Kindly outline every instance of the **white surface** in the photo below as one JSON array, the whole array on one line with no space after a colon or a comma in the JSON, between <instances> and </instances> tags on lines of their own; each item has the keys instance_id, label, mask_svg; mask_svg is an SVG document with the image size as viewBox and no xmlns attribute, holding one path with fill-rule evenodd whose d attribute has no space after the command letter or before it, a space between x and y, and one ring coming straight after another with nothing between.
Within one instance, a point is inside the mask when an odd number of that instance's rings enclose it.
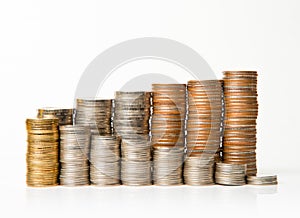
<instances>
[{"instance_id":1,"label":"white surface","mask_svg":"<svg viewBox=\"0 0 300 218\"><path fill-rule=\"evenodd\" d=\"M252 209L261 215L272 209L274 214L286 215L295 209L296 196L299 192L296 184L299 180L300 163L298 158L300 149L299 127L300 115L299 94L300 4L298 0L230 0L190 1L162 0L143 1L139 0L113 1L63 1L13 0L0 2L0 71L2 77L0 81L1 109L1 144L0 161L1 171L0 180L3 184L0 195L2 206L0 212L13 214L22 213L38 215L42 212L48 215L56 213L58 208L62 213L88 214L89 216L106 214L110 211L117 215L122 215L126 209L137 212L142 211L148 215L155 213L164 214L173 210L172 214L179 216L207 213L211 210L220 215L224 210L228 216L235 210L237 204L242 204L243 214L248 214ZM278 174L283 183L279 185L277 194L258 194L249 187L235 188L220 187L204 188L158 188L154 187L138 189L125 188L107 189L60 189L32 190L25 189L25 161L26 145L25 118L36 114L36 108L43 106L72 106L75 88L82 72L94 57L107 48L125 40L147 36L153 36L170 38L186 44L200 53L208 62L220 79L222 70L241 69L258 70L259 76L258 161L260 171L268 171ZM283 173L290 172L297 175L297 181ZM92 213L87 208L93 208ZM112 89L119 88L112 85Z\"/></svg>"}]
</instances>

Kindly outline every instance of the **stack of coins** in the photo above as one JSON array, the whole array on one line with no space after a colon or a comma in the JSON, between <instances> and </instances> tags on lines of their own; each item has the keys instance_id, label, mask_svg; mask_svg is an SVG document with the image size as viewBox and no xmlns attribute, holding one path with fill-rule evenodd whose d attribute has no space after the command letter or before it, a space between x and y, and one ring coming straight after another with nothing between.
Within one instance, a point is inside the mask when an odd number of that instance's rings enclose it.
<instances>
[{"instance_id":1,"label":"stack of coins","mask_svg":"<svg viewBox=\"0 0 300 218\"><path fill-rule=\"evenodd\" d=\"M60 161L61 165L60 178L60 184L67 186L74 186L89 185L89 172L88 155L90 139L90 135L89 128L84 126L74 125L75 126L69 125L60 126Z\"/></svg>"},{"instance_id":2,"label":"stack of coins","mask_svg":"<svg viewBox=\"0 0 300 218\"><path fill-rule=\"evenodd\" d=\"M90 126L88 127L92 130L96 130L101 135L108 135L112 133L111 123L112 121L112 100L110 99L77 99L75 122L76 124Z\"/></svg>"},{"instance_id":3,"label":"stack of coins","mask_svg":"<svg viewBox=\"0 0 300 218\"><path fill-rule=\"evenodd\" d=\"M131 138L141 134L149 135L149 128L150 108L150 104L151 92L121 92L119 91L115 93L115 96L114 121L113 119L114 125L115 133L120 136L124 139L124 138L131 139Z\"/></svg>"},{"instance_id":4,"label":"stack of coins","mask_svg":"<svg viewBox=\"0 0 300 218\"><path fill-rule=\"evenodd\" d=\"M182 175L183 153L183 147L154 147L153 154L154 161L153 162L153 180L155 185L180 185L183 183L182 179Z\"/></svg>"},{"instance_id":5,"label":"stack of coins","mask_svg":"<svg viewBox=\"0 0 300 218\"><path fill-rule=\"evenodd\" d=\"M27 177L26 181L28 186L38 187L47 186L53 186L58 184L58 179L59 163L58 159L59 153L59 146L58 119L43 119L38 118L34 119L26 119L27 137L28 146L27 149Z\"/></svg>"},{"instance_id":6,"label":"stack of coins","mask_svg":"<svg viewBox=\"0 0 300 218\"><path fill-rule=\"evenodd\" d=\"M230 185L235 186L242 185L246 184L246 165L242 164L230 164L222 163L218 162L220 163L216 163L215 180L215 181L217 184L226 185Z\"/></svg>"},{"instance_id":7,"label":"stack of coins","mask_svg":"<svg viewBox=\"0 0 300 218\"><path fill-rule=\"evenodd\" d=\"M180 147L184 147L185 143L185 132L186 110L186 84L152 84L153 94L153 112L151 124L152 144L153 147L172 147L176 146Z\"/></svg>"},{"instance_id":8,"label":"stack of coins","mask_svg":"<svg viewBox=\"0 0 300 218\"><path fill-rule=\"evenodd\" d=\"M204 154L197 156L194 155L192 156L187 156L185 161L184 164L184 180L185 184L190 185L209 185L214 184L214 178L213 180L214 174L214 156L210 154L207 155Z\"/></svg>"},{"instance_id":9,"label":"stack of coins","mask_svg":"<svg viewBox=\"0 0 300 218\"><path fill-rule=\"evenodd\" d=\"M247 176L247 184L254 185L276 185L278 184L277 180L277 176L275 175L273 176Z\"/></svg>"},{"instance_id":10,"label":"stack of coins","mask_svg":"<svg viewBox=\"0 0 300 218\"><path fill-rule=\"evenodd\" d=\"M187 153L192 156L194 155L199 156L200 153L216 154L216 158L219 159L220 155L221 128L222 118L222 96L223 90L222 83L218 80L207 80L201 81L193 80L188 82L188 105L187 136Z\"/></svg>"},{"instance_id":11,"label":"stack of coins","mask_svg":"<svg viewBox=\"0 0 300 218\"><path fill-rule=\"evenodd\" d=\"M253 71L226 71L224 74L224 85L225 107L225 116L224 125L225 125L223 141L223 161L226 163L243 164L247 164L247 175L256 175L257 171L256 166L256 121L258 113L257 90L257 72Z\"/></svg>"},{"instance_id":12,"label":"stack of coins","mask_svg":"<svg viewBox=\"0 0 300 218\"><path fill-rule=\"evenodd\" d=\"M123 185L131 185L135 186L142 185L152 185L151 170L151 145L149 140L147 136L141 136L136 139L123 139L121 146L122 159L121 166L121 177Z\"/></svg>"},{"instance_id":13,"label":"stack of coins","mask_svg":"<svg viewBox=\"0 0 300 218\"><path fill-rule=\"evenodd\" d=\"M93 185L101 186L116 185L120 184L120 139L115 136L108 136L92 135L91 138L90 164L90 180Z\"/></svg>"},{"instance_id":14,"label":"stack of coins","mask_svg":"<svg viewBox=\"0 0 300 218\"><path fill-rule=\"evenodd\" d=\"M38 112L37 117L40 118L53 118L51 119L57 118L59 121L59 125L72 125L73 123L73 114L74 110L72 109L56 108L48 107L44 107L46 108L42 108L38 109Z\"/></svg>"}]
</instances>

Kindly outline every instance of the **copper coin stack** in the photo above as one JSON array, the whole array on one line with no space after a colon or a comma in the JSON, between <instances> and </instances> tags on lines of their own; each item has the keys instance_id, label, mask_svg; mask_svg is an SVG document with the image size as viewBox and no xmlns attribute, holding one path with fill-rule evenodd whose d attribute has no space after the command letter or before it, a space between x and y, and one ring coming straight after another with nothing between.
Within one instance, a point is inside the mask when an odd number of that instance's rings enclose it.
<instances>
[{"instance_id":1,"label":"copper coin stack","mask_svg":"<svg viewBox=\"0 0 300 218\"><path fill-rule=\"evenodd\" d=\"M149 122L151 111L151 92L124 92L118 91L115 93L114 122L115 133L122 138L121 149L121 180L123 185L130 185L134 186L143 185L151 185L151 160L149 134Z\"/></svg>"},{"instance_id":2,"label":"copper coin stack","mask_svg":"<svg viewBox=\"0 0 300 218\"><path fill-rule=\"evenodd\" d=\"M191 156L197 156L201 157L202 153L215 155L217 159L219 159L220 153L221 131L222 115L222 96L223 90L222 83L218 80L205 80L201 81L193 80L188 82L188 105L187 136L187 154Z\"/></svg>"},{"instance_id":3,"label":"copper coin stack","mask_svg":"<svg viewBox=\"0 0 300 218\"><path fill-rule=\"evenodd\" d=\"M73 114L74 110L72 109L60 108L44 107L46 108L42 108L38 109L38 112L37 117L40 118L50 118L55 119L56 117L59 121L59 125L72 125L73 123Z\"/></svg>"},{"instance_id":4,"label":"copper coin stack","mask_svg":"<svg viewBox=\"0 0 300 218\"><path fill-rule=\"evenodd\" d=\"M90 180L93 185L101 186L116 185L120 184L120 138L113 135L109 136L92 135L91 138L90 162Z\"/></svg>"},{"instance_id":5,"label":"copper coin stack","mask_svg":"<svg viewBox=\"0 0 300 218\"><path fill-rule=\"evenodd\" d=\"M256 164L256 122L258 113L257 90L257 72L253 71L224 71L224 85L225 107L225 112L223 146L223 160L225 163L240 164L247 164L247 175L256 175L257 171Z\"/></svg>"},{"instance_id":6,"label":"copper coin stack","mask_svg":"<svg viewBox=\"0 0 300 218\"><path fill-rule=\"evenodd\" d=\"M153 96L153 113L151 123L151 132L153 151L154 164L153 171L153 176L154 184L159 185L178 185L182 184L182 168L185 140L186 105L186 84L152 84Z\"/></svg>"},{"instance_id":7,"label":"copper coin stack","mask_svg":"<svg viewBox=\"0 0 300 218\"><path fill-rule=\"evenodd\" d=\"M90 132L89 128L85 126L73 125L67 125L63 126L60 126L60 161L61 165L60 174L60 184L67 186L76 186L89 185L89 169L88 156L90 140Z\"/></svg>"},{"instance_id":8,"label":"copper coin stack","mask_svg":"<svg viewBox=\"0 0 300 218\"><path fill-rule=\"evenodd\" d=\"M53 186L58 184L59 160L58 161L59 151L59 146L58 119L46 119L37 118L33 119L26 119L27 136L27 140L28 144L27 149L27 177L26 181L28 186L38 187L49 186Z\"/></svg>"},{"instance_id":9,"label":"copper coin stack","mask_svg":"<svg viewBox=\"0 0 300 218\"><path fill-rule=\"evenodd\" d=\"M93 131L98 131L98 134L103 135L110 135L112 132L112 100L110 99L77 99L76 111L75 122L76 124L89 126L89 128Z\"/></svg>"}]
</instances>

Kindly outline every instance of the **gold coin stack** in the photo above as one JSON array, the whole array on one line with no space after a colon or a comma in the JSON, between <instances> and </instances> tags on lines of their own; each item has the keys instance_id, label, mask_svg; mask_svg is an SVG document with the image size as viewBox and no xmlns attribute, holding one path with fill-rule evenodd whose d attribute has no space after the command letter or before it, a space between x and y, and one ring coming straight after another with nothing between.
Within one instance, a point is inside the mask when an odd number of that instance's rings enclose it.
<instances>
[{"instance_id":1,"label":"gold coin stack","mask_svg":"<svg viewBox=\"0 0 300 218\"><path fill-rule=\"evenodd\" d=\"M26 181L28 186L36 187L53 186L57 185L58 183L59 162L58 158L59 154L59 146L58 119L45 119L36 118L32 119L26 119L27 137L28 146L27 149L27 177Z\"/></svg>"},{"instance_id":2,"label":"gold coin stack","mask_svg":"<svg viewBox=\"0 0 300 218\"><path fill-rule=\"evenodd\" d=\"M218 80L207 80L201 81L193 80L188 82L188 105L187 136L187 154L191 156L197 156L201 157L202 153L215 155L217 159L219 159L220 153L221 129L222 117L222 94L223 90L222 83Z\"/></svg>"},{"instance_id":3,"label":"gold coin stack","mask_svg":"<svg viewBox=\"0 0 300 218\"><path fill-rule=\"evenodd\" d=\"M72 125L73 123L73 114L74 110L72 109L56 108L48 107L44 107L46 108L42 108L38 109L38 112L37 117L40 118L50 118L55 119L56 117L59 121L59 124L60 126L65 125Z\"/></svg>"},{"instance_id":4,"label":"gold coin stack","mask_svg":"<svg viewBox=\"0 0 300 218\"><path fill-rule=\"evenodd\" d=\"M224 86L225 108L225 112L223 146L223 160L225 163L240 164L247 164L247 175L256 175L257 171L256 164L256 121L258 113L257 90L257 72L253 71L224 71Z\"/></svg>"},{"instance_id":5,"label":"gold coin stack","mask_svg":"<svg viewBox=\"0 0 300 218\"><path fill-rule=\"evenodd\" d=\"M112 99L91 99L87 98L89 99L77 99L76 111L75 122L77 124L87 126L92 130L90 131L98 131L98 134L103 135L110 135L112 132Z\"/></svg>"},{"instance_id":6,"label":"gold coin stack","mask_svg":"<svg viewBox=\"0 0 300 218\"><path fill-rule=\"evenodd\" d=\"M178 185L182 184L182 168L185 140L186 105L186 84L152 84L153 96L153 113L151 123L151 132L154 162L153 175L154 184L159 185Z\"/></svg>"}]
</instances>

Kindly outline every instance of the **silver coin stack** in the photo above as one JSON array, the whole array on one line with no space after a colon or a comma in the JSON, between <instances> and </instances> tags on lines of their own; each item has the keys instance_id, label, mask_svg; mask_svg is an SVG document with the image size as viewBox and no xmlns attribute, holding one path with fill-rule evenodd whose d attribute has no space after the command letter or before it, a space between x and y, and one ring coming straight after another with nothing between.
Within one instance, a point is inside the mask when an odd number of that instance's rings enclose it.
<instances>
[{"instance_id":1,"label":"silver coin stack","mask_svg":"<svg viewBox=\"0 0 300 218\"><path fill-rule=\"evenodd\" d=\"M83 126L69 125L60 126L60 162L61 166L60 175L60 184L67 186L74 186L89 185L89 176L88 153L90 140L90 136L89 129Z\"/></svg>"},{"instance_id":2,"label":"silver coin stack","mask_svg":"<svg viewBox=\"0 0 300 218\"><path fill-rule=\"evenodd\" d=\"M115 133L122 138L121 149L122 158L121 165L121 176L122 184L127 185L151 185L151 157L149 139L149 120L150 116L151 92L121 92L119 91L115 93L114 124Z\"/></svg>"},{"instance_id":3,"label":"silver coin stack","mask_svg":"<svg viewBox=\"0 0 300 218\"><path fill-rule=\"evenodd\" d=\"M112 120L112 100L110 99L77 99L75 122L76 124L89 126L91 130L96 130L98 131L100 135L110 135L112 132L111 124Z\"/></svg>"},{"instance_id":4,"label":"silver coin stack","mask_svg":"<svg viewBox=\"0 0 300 218\"><path fill-rule=\"evenodd\" d=\"M217 184L226 185L230 185L235 186L242 185L246 184L246 165L242 164L231 164L218 162L217 164L216 162L215 181Z\"/></svg>"},{"instance_id":5,"label":"silver coin stack","mask_svg":"<svg viewBox=\"0 0 300 218\"><path fill-rule=\"evenodd\" d=\"M59 108L49 107L45 107L43 108L39 108L38 111L37 117L40 118L57 118L59 121L59 125L72 125L73 123L73 115L74 109L68 108Z\"/></svg>"},{"instance_id":6,"label":"silver coin stack","mask_svg":"<svg viewBox=\"0 0 300 218\"><path fill-rule=\"evenodd\" d=\"M170 185L179 185L183 184L182 177L183 152L184 148L182 147L154 147L153 154L153 180L155 185L167 186Z\"/></svg>"},{"instance_id":7,"label":"silver coin stack","mask_svg":"<svg viewBox=\"0 0 300 218\"><path fill-rule=\"evenodd\" d=\"M121 146L122 159L121 166L121 177L123 185L130 185L134 186L143 185L152 185L151 170L151 145L149 140L147 136L141 136L136 139L123 139Z\"/></svg>"},{"instance_id":8,"label":"silver coin stack","mask_svg":"<svg viewBox=\"0 0 300 218\"><path fill-rule=\"evenodd\" d=\"M90 180L93 185L101 186L116 185L120 184L120 139L115 136L108 136L92 135L91 138L90 161Z\"/></svg>"},{"instance_id":9,"label":"silver coin stack","mask_svg":"<svg viewBox=\"0 0 300 218\"><path fill-rule=\"evenodd\" d=\"M273 176L247 176L247 184L254 185L276 185L278 184L277 180L277 176L275 175Z\"/></svg>"},{"instance_id":10,"label":"silver coin stack","mask_svg":"<svg viewBox=\"0 0 300 218\"><path fill-rule=\"evenodd\" d=\"M207 155L195 156L187 156L185 161L184 164L184 180L185 184L190 185L209 185L214 184L214 178L213 180L214 174L214 155L208 154Z\"/></svg>"}]
</instances>

